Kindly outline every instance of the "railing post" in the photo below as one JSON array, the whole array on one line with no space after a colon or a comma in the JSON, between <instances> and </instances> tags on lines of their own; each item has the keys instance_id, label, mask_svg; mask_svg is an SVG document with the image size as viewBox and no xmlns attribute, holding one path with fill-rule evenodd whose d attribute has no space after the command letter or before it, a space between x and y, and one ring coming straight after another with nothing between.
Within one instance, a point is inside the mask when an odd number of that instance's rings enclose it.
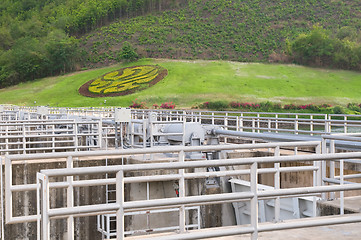
<instances>
[{"instance_id":1,"label":"railing post","mask_svg":"<svg viewBox=\"0 0 361 240\"><path fill-rule=\"evenodd\" d=\"M313 171L313 185L316 186L321 186L322 184L322 177L321 168L322 170L321 162L319 161L314 161L312 165L319 168L315 171ZM313 217L316 217L317 213L317 199L314 195L313 200ZM320 143L315 149L315 154L321 154L322 142L320 142Z\"/></svg>"},{"instance_id":2,"label":"railing post","mask_svg":"<svg viewBox=\"0 0 361 240\"><path fill-rule=\"evenodd\" d=\"M124 217L124 207L123 209L124 201L124 172L125 171L121 170L116 173L116 202L119 206L119 208L116 212L116 226L117 236L117 240L123 240L124 238L124 230L125 226Z\"/></svg>"},{"instance_id":3,"label":"railing post","mask_svg":"<svg viewBox=\"0 0 361 240\"><path fill-rule=\"evenodd\" d=\"M75 138L74 144L75 146L75 151L78 151L78 143L79 145L78 140L78 123L76 120L74 123L74 132L75 136L74 134Z\"/></svg>"},{"instance_id":4,"label":"railing post","mask_svg":"<svg viewBox=\"0 0 361 240\"><path fill-rule=\"evenodd\" d=\"M226 130L228 130L228 112L227 112L224 119L224 125ZM227 141L227 137L224 137L224 142L226 145Z\"/></svg>"},{"instance_id":5,"label":"railing post","mask_svg":"<svg viewBox=\"0 0 361 240\"><path fill-rule=\"evenodd\" d=\"M254 195L251 200L251 225L254 229L252 234L251 235L252 240L257 240L258 238L258 198L257 194L258 190L258 179L257 166L257 162L253 162L251 166L251 191Z\"/></svg>"},{"instance_id":6,"label":"railing post","mask_svg":"<svg viewBox=\"0 0 361 240\"><path fill-rule=\"evenodd\" d=\"M236 116L236 131L239 131L240 130L239 125L239 116Z\"/></svg>"},{"instance_id":7,"label":"railing post","mask_svg":"<svg viewBox=\"0 0 361 240\"><path fill-rule=\"evenodd\" d=\"M331 116L327 117L329 116L325 115L325 132L326 134L332 132L330 131L331 125Z\"/></svg>"},{"instance_id":8,"label":"railing post","mask_svg":"<svg viewBox=\"0 0 361 240\"><path fill-rule=\"evenodd\" d=\"M254 134L255 130L255 120L253 116L252 121L252 131Z\"/></svg>"},{"instance_id":9,"label":"railing post","mask_svg":"<svg viewBox=\"0 0 361 240\"><path fill-rule=\"evenodd\" d=\"M299 124L298 120L298 116L296 113L294 126L295 134L298 134L299 126L298 122Z\"/></svg>"},{"instance_id":10,"label":"railing post","mask_svg":"<svg viewBox=\"0 0 361 240\"><path fill-rule=\"evenodd\" d=\"M40 178L42 182L41 187L41 239L44 240L49 240L50 238L50 220L48 215L49 207L49 182L48 177L42 174L39 174Z\"/></svg>"},{"instance_id":11,"label":"railing post","mask_svg":"<svg viewBox=\"0 0 361 240\"><path fill-rule=\"evenodd\" d=\"M26 154L26 137L25 124L23 124L22 127L22 140L23 150L23 154Z\"/></svg>"},{"instance_id":12,"label":"railing post","mask_svg":"<svg viewBox=\"0 0 361 240\"><path fill-rule=\"evenodd\" d=\"M274 189L276 190L280 189L280 163L274 163L274 167L276 170L274 177ZM280 197L277 197L275 200L275 222L279 222L280 220ZM275 157L279 157L280 155L280 148L278 145L275 149L274 155Z\"/></svg>"},{"instance_id":13,"label":"railing post","mask_svg":"<svg viewBox=\"0 0 361 240\"><path fill-rule=\"evenodd\" d=\"M243 120L243 114L242 112L239 120L239 123L240 131L243 132L243 125L244 127Z\"/></svg>"},{"instance_id":14,"label":"railing post","mask_svg":"<svg viewBox=\"0 0 361 240\"><path fill-rule=\"evenodd\" d=\"M5 158L5 200L6 198L5 205L5 222L9 222L11 220L12 216L12 204L13 200L11 188L12 184L12 172L11 161L9 157L8 153L6 153Z\"/></svg>"},{"instance_id":15,"label":"railing post","mask_svg":"<svg viewBox=\"0 0 361 240\"><path fill-rule=\"evenodd\" d=\"M340 166L340 185L344 185L344 161L342 158L339 162ZM340 215L344 215L344 191L340 191Z\"/></svg>"},{"instance_id":16,"label":"railing post","mask_svg":"<svg viewBox=\"0 0 361 240\"><path fill-rule=\"evenodd\" d=\"M102 142L103 138L102 140L103 129L102 118L101 117L98 123L98 145L101 150L103 146L102 147L103 143L102 144L103 140Z\"/></svg>"},{"instance_id":17,"label":"railing post","mask_svg":"<svg viewBox=\"0 0 361 240\"><path fill-rule=\"evenodd\" d=\"M324 160L322 160L321 165L321 180L322 178L321 186L324 186L325 184L324 180L326 177L326 161ZM322 138L321 149L321 154L327 154L327 148L326 139L324 138ZM322 193L321 195L323 200L327 199L326 198L326 193Z\"/></svg>"},{"instance_id":18,"label":"railing post","mask_svg":"<svg viewBox=\"0 0 361 240\"><path fill-rule=\"evenodd\" d=\"M67 183L68 181L69 185L67 189L67 208L74 207L74 201L73 176L68 176L67 179ZM73 216L69 216L67 220L67 233L68 239L74 239L74 218ZM71 169L72 167L73 169L73 160L72 156L69 156L67 159L67 168Z\"/></svg>"},{"instance_id":19,"label":"railing post","mask_svg":"<svg viewBox=\"0 0 361 240\"><path fill-rule=\"evenodd\" d=\"M36 176L37 192L36 191L37 207L37 240L42 240L40 239L41 235L41 215L40 209L41 209L40 205L41 193L41 183L40 185L41 176L42 174L38 172ZM3 237L2 239L4 239Z\"/></svg>"},{"instance_id":20,"label":"railing post","mask_svg":"<svg viewBox=\"0 0 361 240\"><path fill-rule=\"evenodd\" d=\"M143 120L142 128L143 138L143 148L146 148L146 142L147 144L146 140L147 132L146 133L147 129L147 120ZM134 133L133 136L133 145L135 144L134 141ZM133 134L134 132L134 123L133 125Z\"/></svg>"},{"instance_id":21,"label":"railing post","mask_svg":"<svg viewBox=\"0 0 361 240\"><path fill-rule=\"evenodd\" d=\"M329 165L330 171L329 169L330 173L330 177L331 179L335 179L335 161L331 160L329 162L330 167ZM335 140L330 140L330 153L335 153ZM329 195L330 193L330 198L331 200L335 199L335 192L330 192ZM328 184L332 185L334 184L330 183Z\"/></svg>"},{"instance_id":22,"label":"railing post","mask_svg":"<svg viewBox=\"0 0 361 240\"><path fill-rule=\"evenodd\" d=\"M347 116L344 116L344 133L346 134L348 130L347 129Z\"/></svg>"},{"instance_id":23,"label":"railing post","mask_svg":"<svg viewBox=\"0 0 361 240\"><path fill-rule=\"evenodd\" d=\"M186 231L185 210L185 206L183 205L181 205L179 209L179 230L182 234L183 233ZM179 196L180 198L184 198L185 196L185 181L184 176L185 170L183 169L179 169L179 174L181 177L179 181ZM180 151L179 154L179 163L184 162L184 151Z\"/></svg>"}]
</instances>

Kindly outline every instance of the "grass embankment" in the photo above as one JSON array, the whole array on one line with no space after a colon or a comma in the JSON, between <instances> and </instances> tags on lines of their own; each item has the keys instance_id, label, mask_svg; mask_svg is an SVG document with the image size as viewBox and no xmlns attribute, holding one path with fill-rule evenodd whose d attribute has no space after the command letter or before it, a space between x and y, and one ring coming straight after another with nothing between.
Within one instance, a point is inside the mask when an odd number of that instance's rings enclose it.
<instances>
[{"instance_id":1,"label":"grass embankment","mask_svg":"<svg viewBox=\"0 0 361 240\"><path fill-rule=\"evenodd\" d=\"M106 99L106 106L129 106L135 98L146 103L148 107L165 102L172 101L179 107L189 108L204 102L217 100L246 102L250 101L255 102L270 101L285 104L293 103L298 104L316 103L345 104L352 102L361 102L361 76L359 72L317 69L291 65L260 64L256 63L248 64L235 62L217 61L182 61L143 59L133 63L121 64L99 69L80 72L63 76L43 79L0 90L0 104L11 104L32 106L36 100L36 105L44 105L69 107L92 106L96 107L103 106ZM106 73L123 67L148 64L158 64L168 69L168 76L157 84L145 90L126 96L99 98L91 98L82 96L78 92L79 87L86 82Z\"/></svg>"}]
</instances>

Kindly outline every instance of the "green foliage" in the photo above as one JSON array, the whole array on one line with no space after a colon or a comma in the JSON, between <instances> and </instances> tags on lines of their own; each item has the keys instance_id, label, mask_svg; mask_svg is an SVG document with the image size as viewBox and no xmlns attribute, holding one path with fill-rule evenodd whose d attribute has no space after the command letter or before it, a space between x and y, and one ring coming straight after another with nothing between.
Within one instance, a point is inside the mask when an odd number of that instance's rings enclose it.
<instances>
[{"instance_id":1,"label":"green foliage","mask_svg":"<svg viewBox=\"0 0 361 240\"><path fill-rule=\"evenodd\" d=\"M292 42L290 42L288 48L290 53L296 62L304 64L322 66L331 66L344 69L348 69L361 70L361 43L350 41L356 38L357 33L355 29L347 27L341 28L336 35L337 38L332 36L329 32L318 26L315 26L309 34L301 34Z\"/></svg>"},{"instance_id":2,"label":"green foliage","mask_svg":"<svg viewBox=\"0 0 361 240\"><path fill-rule=\"evenodd\" d=\"M123 60L131 62L136 60L139 57L136 51L133 47L129 42L125 41L121 50L119 53L119 57L118 58L119 60Z\"/></svg>"},{"instance_id":3,"label":"green foliage","mask_svg":"<svg viewBox=\"0 0 361 240\"><path fill-rule=\"evenodd\" d=\"M74 36L78 36L106 24L115 19L144 14L151 11L163 9L168 9L176 6L173 1L161 0L56 0L52 1L44 0L1 0L0 5L0 60L1 64L0 71L0 88L6 86L40 77L72 71L82 64L83 60L88 60L91 62L98 62L106 59L115 60L114 53L108 51L108 49L99 55L95 47L93 52L96 56L88 56L82 53L88 52L86 48L79 49L79 43ZM23 42L27 40L30 44L29 49L26 49L26 43ZM177 0L175 2L180 3L186 0ZM109 49L110 45L105 42L105 44ZM17 61L15 64L11 61Z\"/></svg>"},{"instance_id":4,"label":"green foliage","mask_svg":"<svg viewBox=\"0 0 361 240\"><path fill-rule=\"evenodd\" d=\"M339 106L335 106L333 109L333 113L336 114L344 114L345 112L343 108L344 107Z\"/></svg>"},{"instance_id":5,"label":"green foliage","mask_svg":"<svg viewBox=\"0 0 361 240\"><path fill-rule=\"evenodd\" d=\"M340 67L350 69L358 69L361 49L357 43L360 38L360 27L359 14L361 7L358 1L352 0L337 1L325 0L310 0L306 1L292 0L286 1L272 0L268 1L250 0L173 0L61 0L1 0L0 5L0 50L5 52L0 54L7 57L13 54L12 49L19 39L27 37L33 38L42 43L37 54L49 58L39 62L47 66L34 66L34 68L42 69L40 73L27 74L29 80L34 76L43 76L70 71L78 67L92 67L116 62L121 45L125 40L135 47L141 56L156 58L209 59L219 59L249 62L262 62L278 60L287 61L283 54L287 38L291 44L302 32L308 37L310 26L319 24L325 28L325 34L320 31L308 38L300 39L312 43L312 49L307 50L305 55L298 55L297 62ZM1 79L10 83L18 74L5 58L6 65L1 65ZM58 30L64 32L65 36L60 38L56 45L50 37L51 33ZM73 55L69 52L78 44L81 49ZM66 40L69 36L80 37L80 43L73 40ZM61 61L55 62L53 56L60 56ZM58 43L62 50L55 51ZM309 55L313 53L317 54L315 58ZM299 48L305 46L299 43Z\"/></svg>"},{"instance_id":6,"label":"green foliage","mask_svg":"<svg viewBox=\"0 0 361 240\"><path fill-rule=\"evenodd\" d=\"M291 44L291 50L296 61L303 63L309 63L321 65L325 65L330 62L330 58L334 49L334 44L326 30L319 26L315 26L312 31L308 34L300 34Z\"/></svg>"},{"instance_id":7,"label":"green foliage","mask_svg":"<svg viewBox=\"0 0 361 240\"><path fill-rule=\"evenodd\" d=\"M59 30L55 30L57 31L50 32L47 38L46 49L50 68L48 69L51 74L58 73L64 73L73 70L75 65L78 61L80 54L78 46L78 42L75 38L69 37L63 32Z\"/></svg>"},{"instance_id":8,"label":"green foliage","mask_svg":"<svg viewBox=\"0 0 361 240\"><path fill-rule=\"evenodd\" d=\"M310 26L317 24L325 27L327 33L334 33L339 27L348 26L357 30L361 25L357 16L361 6L354 1L348 0L344 1L316 0L305 1L293 0L280 2L275 0L267 1L250 0L238 1L219 0L215 1L189 0L187 7L171 11L166 11L152 15L141 16L131 19L119 21L98 30L94 35L84 38L84 46L94 46L99 41L103 43L97 46L95 52L89 52L94 56L111 48L118 49L123 41L128 41L141 52L142 56L156 58L210 59L219 59L249 62L255 61L260 62L277 59L282 53L286 47L286 38L291 42L301 33L308 33ZM318 51L317 44L313 46L318 52L319 57L318 62L324 64L329 64L330 43L321 40L322 50ZM322 34L313 36L311 40L317 43L317 40L325 38ZM107 59L100 59L94 58L98 64ZM288 58L281 58L282 62ZM346 32L346 28L344 35L351 34Z\"/></svg>"},{"instance_id":9,"label":"green foliage","mask_svg":"<svg viewBox=\"0 0 361 240\"><path fill-rule=\"evenodd\" d=\"M225 110L229 108L229 104L225 101L210 101L212 102L207 102L203 103L201 107L208 109L216 110L218 111Z\"/></svg>"}]
</instances>

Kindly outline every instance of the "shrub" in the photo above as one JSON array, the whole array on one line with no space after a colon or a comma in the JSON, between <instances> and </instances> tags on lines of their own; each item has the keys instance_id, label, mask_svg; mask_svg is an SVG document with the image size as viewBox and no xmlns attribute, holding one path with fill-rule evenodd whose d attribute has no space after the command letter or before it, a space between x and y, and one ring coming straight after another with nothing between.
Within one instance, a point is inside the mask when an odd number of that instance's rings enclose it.
<instances>
[{"instance_id":1,"label":"shrub","mask_svg":"<svg viewBox=\"0 0 361 240\"><path fill-rule=\"evenodd\" d=\"M323 104L318 107L323 108L328 108L333 106L329 104L328 104Z\"/></svg>"},{"instance_id":2,"label":"shrub","mask_svg":"<svg viewBox=\"0 0 361 240\"><path fill-rule=\"evenodd\" d=\"M260 104L260 108L264 111L272 111L274 108L274 104L272 102L266 101L268 102L261 102Z\"/></svg>"},{"instance_id":3,"label":"shrub","mask_svg":"<svg viewBox=\"0 0 361 240\"><path fill-rule=\"evenodd\" d=\"M118 60L133 61L135 61L138 57L138 55L133 47L129 42L125 41L121 50L119 53L119 55Z\"/></svg>"},{"instance_id":4,"label":"shrub","mask_svg":"<svg viewBox=\"0 0 361 240\"><path fill-rule=\"evenodd\" d=\"M164 102L166 103L162 103L160 107L162 109L174 109L176 105L172 102Z\"/></svg>"},{"instance_id":5,"label":"shrub","mask_svg":"<svg viewBox=\"0 0 361 240\"><path fill-rule=\"evenodd\" d=\"M320 108L317 106L312 104L308 104L306 105L300 105L296 107L301 110L302 110L306 109L314 111L320 111Z\"/></svg>"},{"instance_id":6,"label":"shrub","mask_svg":"<svg viewBox=\"0 0 361 240\"><path fill-rule=\"evenodd\" d=\"M199 106L200 108L209 109L209 102L205 102L203 103Z\"/></svg>"},{"instance_id":7,"label":"shrub","mask_svg":"<svg viewBox=\"0 0 361 240\"><path fill-rule=\"evenodd\" d=\"M297 108L297 106L293 104L287 104L289 105L284 105L283 109L284 108L286 110L296 110Z\"/></svg>"},{"instance_id":8,"label":"shrub","mask_svg":"<svg viewBox=\"0 0 361 240\"><path fill-rule=\"evenodd\" d=\"M336 114L344 114L345 113L343 108L340 106L335 106L333 109L333 113Z\"/></svg>"},{"instance_id":9,"label":"shrub","mask_svg":"<svg viewBox=\"0 0 361 240\"><path fill-rule=\"evenodd\" d=\"M241 103L233 101L231 102L230 102L229 106L233 108L240 108L241 104Z\"/></svg>"},{"instance_id":10,"label":"shrub","mask_svg":"<svg viewBox=\"0 0 361 240\"><path fill-rule=\"evenodd\" d=\"M132 100L132 105L128 106L131 108L138 109L146 109L147 107L146 108L146 103L144 102L138 102L138 101L136 98L133 102Z\"/></svg>"},{"instance_id":11,"label":"shrub","mask_svg":"<svg viewBox=\"0 0 361 240\"><path fill-rule=\"evenodd\" d=\"M229 105L227 105L229 104L223 101L216 101L214 102L209 102L207 103L207 107L208 109L219 110L223 110L227 109Z\"/></svg>"}]
</instances>

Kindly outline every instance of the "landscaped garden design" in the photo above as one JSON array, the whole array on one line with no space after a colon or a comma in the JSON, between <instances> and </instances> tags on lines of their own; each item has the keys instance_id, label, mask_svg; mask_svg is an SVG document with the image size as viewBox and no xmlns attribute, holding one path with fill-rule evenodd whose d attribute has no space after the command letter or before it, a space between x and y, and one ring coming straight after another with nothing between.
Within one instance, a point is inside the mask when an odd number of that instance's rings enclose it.
<instances>
[{"instance_id":1,"label":"landscaped garden design","mask_svg":"<svg viewBox=\"0 0 361 240\"><path fill-rule=\"evenodd\" d=\"M143 66L136 66L124 68L114 71L105 74L100 77L90 81L82 85L79 89L79 93L84 96L91 97L103 97L127 95L147 88L157 83L165 77L167 76L168 71L164 68L158 65L145 65Z\"/></svg>"}]
</instances>

